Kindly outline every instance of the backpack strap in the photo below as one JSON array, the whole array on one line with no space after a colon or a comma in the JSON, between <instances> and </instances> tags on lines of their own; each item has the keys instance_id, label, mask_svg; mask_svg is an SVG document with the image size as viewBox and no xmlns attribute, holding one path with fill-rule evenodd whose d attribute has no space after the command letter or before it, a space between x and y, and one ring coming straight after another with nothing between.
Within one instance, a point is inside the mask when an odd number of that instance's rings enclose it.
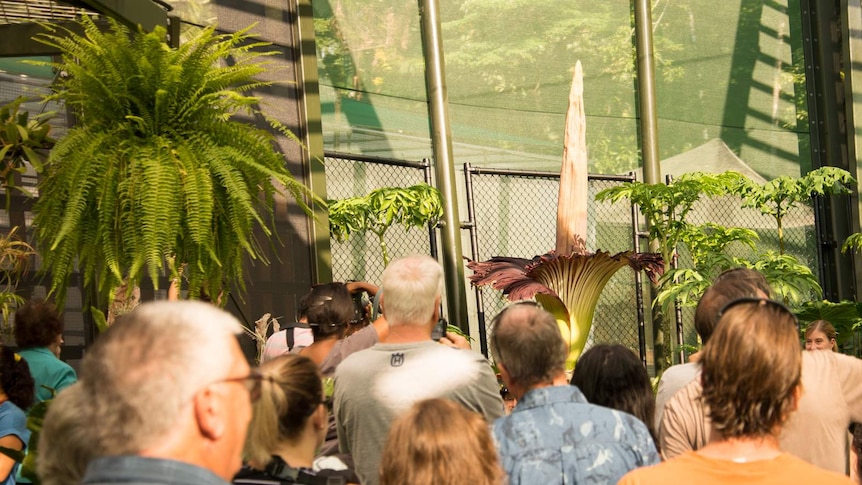
<instances>
[{"instance_id":1,"label":"backpack strap","mask_svg":"<svg viewBox=\"0 0 862 485\"><path fill-rule=\"evenodd\" d=\"M295 345L295 339L294 332L295 328L311 328L308 324L300 322L293 322L282 325L285 330L286 342L288 351L292 351Z\"/></svg>"}]
</instances>

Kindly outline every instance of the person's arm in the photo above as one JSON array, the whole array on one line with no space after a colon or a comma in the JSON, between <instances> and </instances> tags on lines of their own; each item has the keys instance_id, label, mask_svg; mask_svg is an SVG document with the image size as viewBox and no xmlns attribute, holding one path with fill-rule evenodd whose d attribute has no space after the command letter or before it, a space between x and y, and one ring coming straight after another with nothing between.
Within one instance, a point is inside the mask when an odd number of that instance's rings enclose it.
<instances>
[{"instance_id":1,"label":"person's arm","mask_svg":"<svg viewBox=\"0 0 862 485\"><path fill-rule=\"evenodd\" d=\"M459 349L472 350L472 348L468 340L464 336L451 332L446 331L445 336L439 340L439 343L446 345L450 347Z\"/></svg>"},{"instance_id":2,"label":"person's arm","mask_svg":"<svg viewBox=\"0 0 862 485\"><path fill-rule=\"evenodd\" d=\"M77 382L77 377L76 373L74 369L70 367L66 367L60 375L55 390L59 392Z\"/></svg>"},{"instance_id":3,"label":"person's arm","mask_svg":"<svg viewBox=\"0 0 862 485\"><path fill-rule=\"evenodd\" d=\"M349 282L345 284L349 293L352 295L353 294L360 291L364 291L373 297L378 292L379 288L378 286L368 282L362 281L356 281L352 282Z\"/></svg>"},{"instance_id":4,"label":"person's arm","mask_svg":"<svg viewBox=\"0 0 862 485\"><path fill-rule=\"evenodd\" d=\"M828 355L829 359L835 358L835 371L839 380L843 397L847 405L851 422L862 423L862 360L846 355L833 353Z\"/></svg>"},{"instance_id":5,"label":"person's arm","mask_svg":"<svg viewBox=\"0 0 862 485\"><path fill-rule=\"evenodd\" d=\"M692 450L696 450L705 445L708 440L709 426L705 411L700 399L701 389L699 380L695 380L674 395L665 407L659 432L660 450L662 457L666 460Z\"/></svg>"},{"instance_id":6,"label":"person's arm","mask_svg":"<svg viewBox=\"0 0 862 485\"><path fill-rule=\"evenodd\" d=\"M0 447L9 448L18 451L24 450L24 444L18 436L14 435L7 435L0 438ZM0 454L0 477L2 477L1 481L5 481L9 476L16 463L16 461L4 454Z\"/></svg>"}]
</instances>

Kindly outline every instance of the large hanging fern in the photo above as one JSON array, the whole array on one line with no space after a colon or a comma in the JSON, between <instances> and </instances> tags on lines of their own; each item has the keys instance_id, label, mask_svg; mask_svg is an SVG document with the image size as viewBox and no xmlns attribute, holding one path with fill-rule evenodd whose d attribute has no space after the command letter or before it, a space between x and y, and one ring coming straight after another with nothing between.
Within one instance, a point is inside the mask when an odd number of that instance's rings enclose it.
<instances>
[{"instance_id":1,"label":"large hanging fern","mask_svg":"<svg viewBox=\"0 0 862 485\"><path fill-rule=\"evenodd\" d=\"M100 306L105 307L121 284L135 285L147 274L155 281L174 265L184 265L190 293L217 295L228 284L243 288L242 257L264 258L252 231L257 227L268 236L274 198L282 186L308 211L303 199L309 192L290 175L270 133L233 117L239 113L259 115L258 99L249 92L268 83L254 79L271 64L259 56L263 43L250 42L246 30L230 35L216 35L213 28L205 29L176 50L166 45L164 28L151 33L133 32L113 21L107 34L84 16L82 36L55 26L36 39L62 51L62 61L51 65L65 74L56 94L78 116L77 125L55 145L41 179L35 213L38 246L46 269L53 277L51 290L60 301L77 264L86 288L96 288ZM273 127L287 137L296 138L278 122L268 119Z\"/></svg>"}]
</instances>

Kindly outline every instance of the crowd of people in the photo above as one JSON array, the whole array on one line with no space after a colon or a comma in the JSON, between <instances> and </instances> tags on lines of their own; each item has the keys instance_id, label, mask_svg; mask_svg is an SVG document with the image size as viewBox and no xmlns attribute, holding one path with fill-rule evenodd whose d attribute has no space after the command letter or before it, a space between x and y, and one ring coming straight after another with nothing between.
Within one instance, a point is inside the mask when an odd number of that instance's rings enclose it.
<instances>
[{"instance_id":1,"label":"crowd of people","mask_svg":"<svg viewBox=\"0 0 862 485\"><path fill-rule=\"evenodd\" d=\"M655 396L643 363L623 345L594 345L581 356L571 377L564 368L568 350L555 317L533 301L512 302L492 319L488 344L493 366L461 336L447 331L437 340L431 337L440 320L443 279L442 267L428 256L410 256L390 263L380 286L333 283L316 286L300 301L297 322L271 337L261 365L252 368L239 347L240 323L212 304L188 301L148 302L118 319L88 348L78 375L58 358L63 323L50 303L35 301L20 309L15 321L19 353L0 347L0 446L30 453L25 411L35 402L53 398L38 443L38 474L46 485L75 484L368 484L372 485L613 483L632 484L675 483L849 483L850 424L862 422L862 361L833 351L837 338L830 323L818 320L807 328L803 352L796 317L784 305L771 299L771 290L759 272L741 269L724 272L704 294L695 313L695 327L705 347L688 362L666 369ZM17 463L0 454L0 476L15 484ZM383 316L368 319L370 302L355 295L361 291L376 299Z\"/></svg>"}]
</instances>

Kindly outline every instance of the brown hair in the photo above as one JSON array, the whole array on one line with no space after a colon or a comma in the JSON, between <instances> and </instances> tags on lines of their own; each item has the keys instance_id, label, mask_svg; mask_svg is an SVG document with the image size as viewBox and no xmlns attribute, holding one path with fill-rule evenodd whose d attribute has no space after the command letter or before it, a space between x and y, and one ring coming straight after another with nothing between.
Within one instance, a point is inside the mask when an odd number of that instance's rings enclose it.
<instances>
[{"instance_id":1,"label":"brown hair","mask_svg":"<svg viewBox=\"0 0 862 485\"><path fill-rule=\"evenodd\" d=\"M708 407L713 426L726 438L766 436L777 433L797 402L795 393L801 382L801 356L795 318L782 304L771 300L746 298L731 302L724 309L713 337L705 347L701 363L702 368L703 400Z\"/></svg>"},{"instance_id":2,"label":"brown hair","mask_svg":"<svg viewBox=\"0 0 862 485\"><path fill-rule=\"evenodd\" d=\"M454 485L497 485L503 483L503 472L499 464L496 451L487 422L477 413L470 411L455 403L444 399L429 399L417 403L394 422L382 452L380 467L380 485L435 485L439 483Z\"/></svg>"},{"instance_id":3,"label":"brown hair","mask_svg":"<svg viewBox=\"0 0 862 485\"><path fill-rule=\"evenodd\" d=\"M306 307L306 315L308 323L311 326L315 342L330 338L341 338L346 330L346 326L353 316L353 303L346 286L342 283L326 283L314 287L310 293L303 298L303 303Z\"/></svg>"},{"instance_id":4,"label":"brown hair","mask_svg":"<svg viewBox=\"0 0 862 485\"><path fill-rule=\"evenodd\" d=\"M277 447L284 443L293 443L299 438L310 417L323 401L323 388L318 366L308 358L294 354L287 354L261 364L259 371L262 377L261 384L261 397L253 404L253 413L246 440L244 451L245 458L252 466L261 469L269 462Z\"/></svg>"},{"instance_id":5,"label":"brown hair","mask_svg":"<svg viewBox=\"0 0 862 485\"><path fill-rule=\"evenodd\" d=\"M705 292L699 301L695 311L694 322L695 329L704 345L709 341L719 320L719 312L728 302L741 298L747 298L761 297L757 290L764 291L760 287L747 278L735 278L730 275L737 275L741 276L748 273L725 273L721 275L728 275L723 278L719 277ZM765 293L767 298L770 293Z\"/></svg>"},{"instance_id":6,"label":"brown hair","mask_svg":"<svg viewBox=\"0 0 862 485\"><path fill-rule=\"evenodd\" d=\"M772 298L772 289L765 276L760 272L753 269L741 267L738 267L725 270L714 279L713 283L717 283L728 280L740 282L745 282L753 286L764 293L767 298Z\"/></svg>"},{"instance_id":7,"label":"brown hair","mask_svg":"<svg viewBox=\"0 0 862 485\"><path fill-rule=\"evenodd\" d=\"M814 331L821 331L832 343L832 351L838 351L837 346L837 333L833 325L828 320L816 320L811 322L805 330L804 337L807 340Z\"/></svg>"},{"instance_id":8,"label":"brown hair","mask_svg":"<svg viewBox=\"0 0 862 485\"><path fill-rule=\"evenodd\" d=\"M29 301L15 312L14 323L14 336L17 344L20 348L39 347L46 347L52 344L64 330L64 324L62 316L53 304L40 299L34 299Z\"/></svg>"},{"instance_id":9,"label":"brown hair","mask_svg":"<svg viewBox=\"0 0 862 485\"><path fill-rule=\"evenodd\" d=\"M568 353L568 347L560 332L557 322L553 315L537 306L534 302L526 301L510 305L502 310L492 321L492 333L489 347L495 362L503 366L514 381L525 387L530 387L540 383L549 383L561 373L565 371L565 363Z\"/></svg>"}]
</instances>

